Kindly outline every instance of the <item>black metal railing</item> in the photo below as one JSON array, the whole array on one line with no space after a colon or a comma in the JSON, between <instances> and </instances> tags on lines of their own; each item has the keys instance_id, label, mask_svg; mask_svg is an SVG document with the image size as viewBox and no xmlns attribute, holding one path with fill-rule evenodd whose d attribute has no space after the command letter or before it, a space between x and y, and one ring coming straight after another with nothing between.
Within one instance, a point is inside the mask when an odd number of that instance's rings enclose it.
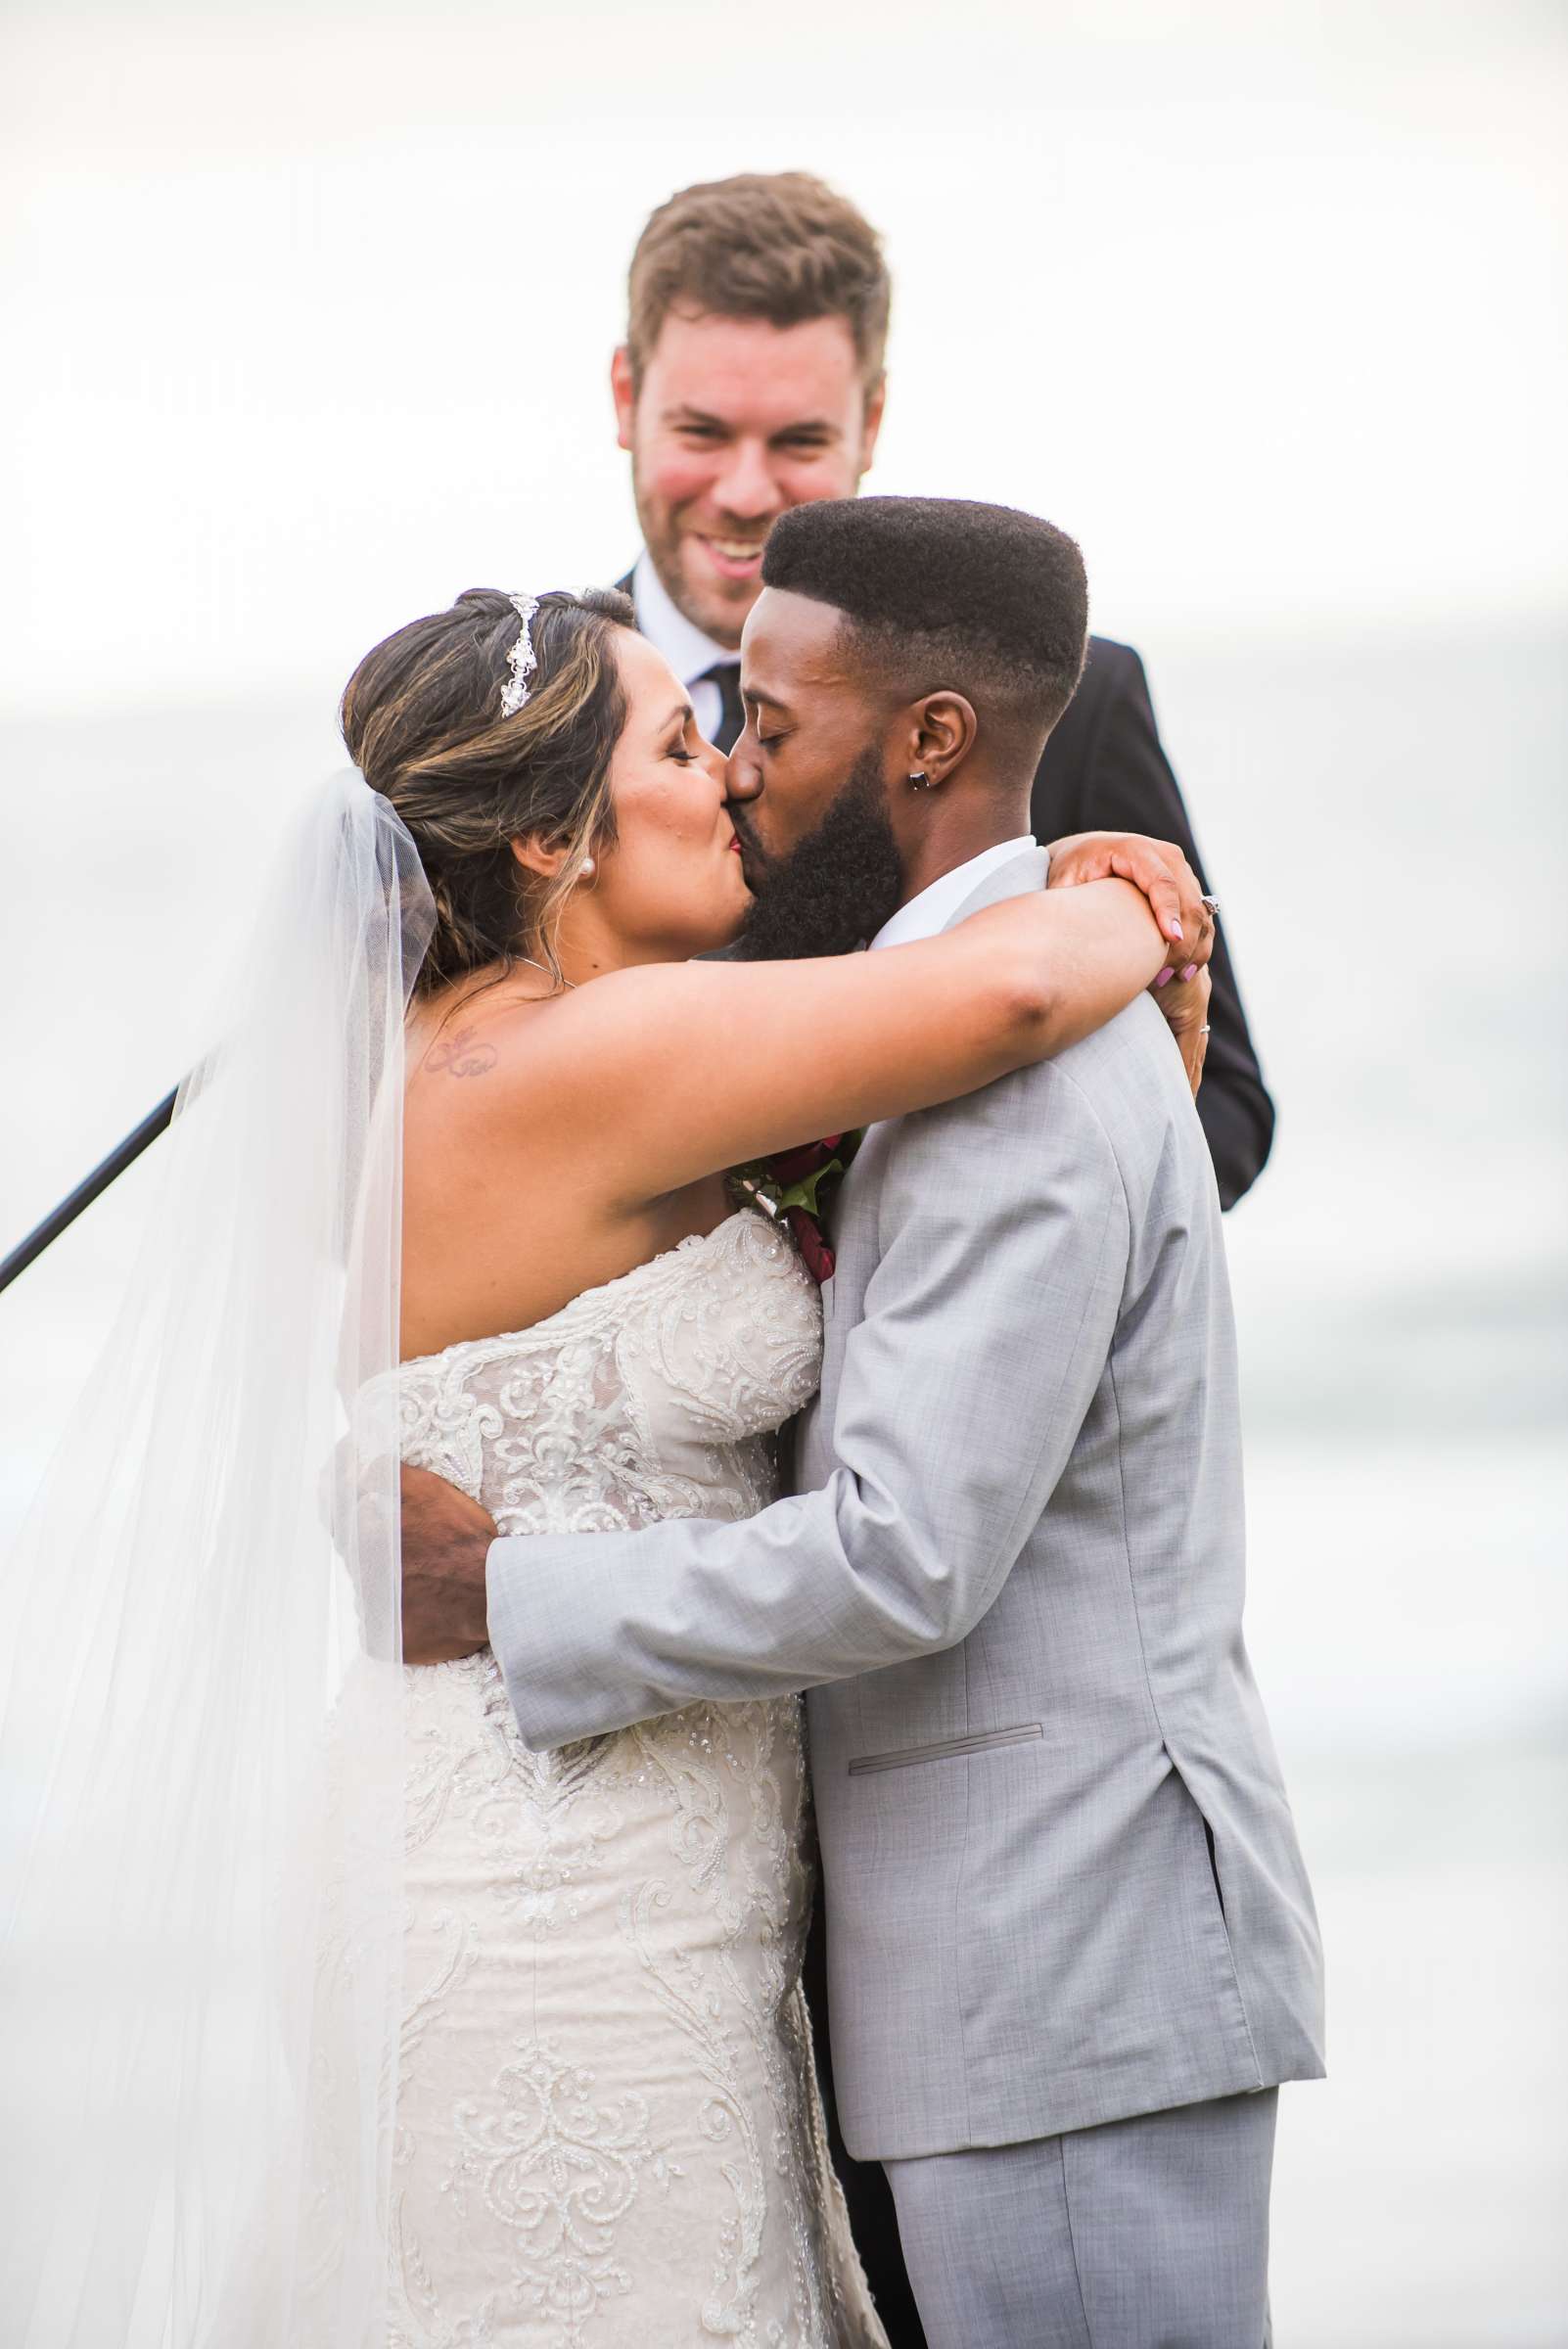
<instances>
[{"instance_id":1,"label":"black metal railing","mask_svg":"<svg viewBox=\"0 0 1568 2349\"><path fill-rule=\"evenodd\" d=\"M169 1093L89 1174L0 1262L0 1292L31 1265L170 1125L179 1088Z\"/></svg>"}]
</instances>

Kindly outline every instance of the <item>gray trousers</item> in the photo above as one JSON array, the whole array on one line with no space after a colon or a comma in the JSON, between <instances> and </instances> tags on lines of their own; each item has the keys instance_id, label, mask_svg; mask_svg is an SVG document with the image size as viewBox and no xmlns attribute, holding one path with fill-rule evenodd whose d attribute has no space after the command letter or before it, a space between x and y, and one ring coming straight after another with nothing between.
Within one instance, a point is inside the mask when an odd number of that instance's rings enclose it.
<instances>
[{"instance_id":1,"label":"gray trousers","mask_svg":"<svg viewBox=\"0 0 1568 2349\"><path fill-rule=\"evenodd\" d=\"M1267 2349L1268 2212L1277 2090L1157 2112L1051 2139L884 2164L897 2205L900 2236L929 2349Z\"/></svg>"}]
</instances>

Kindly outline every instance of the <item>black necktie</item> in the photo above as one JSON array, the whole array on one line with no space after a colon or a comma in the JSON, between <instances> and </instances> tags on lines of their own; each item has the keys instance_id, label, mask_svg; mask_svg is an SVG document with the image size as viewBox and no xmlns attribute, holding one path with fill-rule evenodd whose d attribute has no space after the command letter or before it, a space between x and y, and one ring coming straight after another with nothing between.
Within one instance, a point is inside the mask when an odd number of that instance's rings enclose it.
<instances>
[{"instance_id":1,"label":"black necktie","mask_svg":"<svg viewBox=\"0 0 1568 2349\"><path fill-rule=\"evenodd\" d=\"M716 683L721 697L721 715L713 738L716 748L727 757L744 728L744 711L739 685L738 661L726 661L715 664L697 681Z\"/></svg>"}]
</instances>

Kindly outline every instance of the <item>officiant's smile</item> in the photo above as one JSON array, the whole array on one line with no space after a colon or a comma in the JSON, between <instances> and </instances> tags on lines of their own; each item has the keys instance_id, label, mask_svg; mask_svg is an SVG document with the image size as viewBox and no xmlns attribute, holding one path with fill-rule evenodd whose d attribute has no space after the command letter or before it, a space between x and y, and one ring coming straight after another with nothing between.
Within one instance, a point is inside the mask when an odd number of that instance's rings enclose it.
<instances>
[{"instance_id":1,"label":"officiant's smile","mask_svg":"<svg viewBox=\"0 0 1568 2349\"><path fill-rule=\"evenodd\" d=\"M880 345L863 359L846 316L819 316L781 326L761 317L701 314L684 306L665 314L652 340L639 336L636 316L612 367L621 443L631 454L634 497L646 544L679 612L719 645L734 646L757 592L765 539L778 515L796 504L852 494L871 462L883 408Z\"/></svg>"}]
</instances>

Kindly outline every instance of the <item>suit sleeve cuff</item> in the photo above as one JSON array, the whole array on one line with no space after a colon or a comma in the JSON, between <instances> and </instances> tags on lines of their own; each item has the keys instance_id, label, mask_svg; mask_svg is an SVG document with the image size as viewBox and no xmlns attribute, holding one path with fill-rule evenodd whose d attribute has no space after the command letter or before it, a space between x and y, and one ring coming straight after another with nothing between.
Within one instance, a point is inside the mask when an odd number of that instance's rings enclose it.
<instances>
[{"instance_id":1,"label":"suit sleeve cuff","mask_svg":"<svg viewBox=\"0 0 1568 2349\"><path fill-rule=\"evenodd\" d=\"M623 1534L497 1538L485 1552L486 1613L490 1646L503 1677L523 1742L532 1751L546 1751L587 1736L613 1731L661 1708L641 1703L613 1669L620 1571L623 1573L625 1545L645 1537Z\"/></svg>"},{"instance_id":2,"label":"suit sleeve cuff","mask_svg":"<svg viewBox=\"0 0 1568 2349\"><path fill-rule=\"evenodd\" d=\"M539 1546L501 1537L489 1544L485 1561L486 1612L490 1646L503 1677L524 1743L535 1751L555 1743L542 1702L541 1669L549 1642L544 1618L548 1602L548 1579L538 1574L525 1577L523 1551Z\"/></svg>"}]
</instances>

